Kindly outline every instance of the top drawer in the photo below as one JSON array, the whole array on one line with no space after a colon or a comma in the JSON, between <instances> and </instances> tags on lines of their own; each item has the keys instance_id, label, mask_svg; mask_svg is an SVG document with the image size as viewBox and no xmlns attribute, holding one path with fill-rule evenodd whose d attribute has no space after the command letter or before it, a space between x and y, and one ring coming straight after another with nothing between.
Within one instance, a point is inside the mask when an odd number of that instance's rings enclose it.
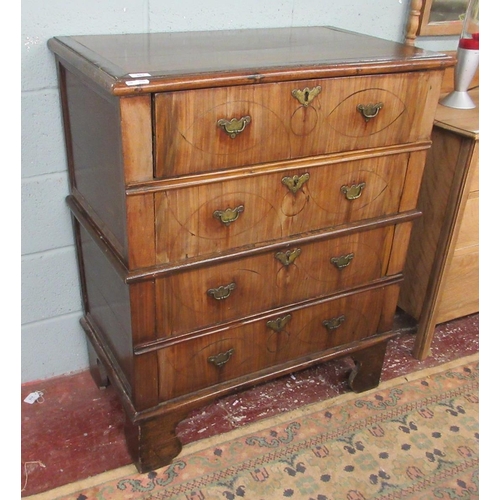
<instances>
[{"instance_id":1,"label":"top drawer","mask_svg":"<svg viewBox=\"0 0 500 500\"><path fill-rule=\"evenodd\" d=\"M154 94L155 122L155 177L161 178L330 153L406 143L429 138L434 116L427 111L434 108L438 98L440 74L434 72L426 72L273 83Z\"/></svg>"}]
</instances>

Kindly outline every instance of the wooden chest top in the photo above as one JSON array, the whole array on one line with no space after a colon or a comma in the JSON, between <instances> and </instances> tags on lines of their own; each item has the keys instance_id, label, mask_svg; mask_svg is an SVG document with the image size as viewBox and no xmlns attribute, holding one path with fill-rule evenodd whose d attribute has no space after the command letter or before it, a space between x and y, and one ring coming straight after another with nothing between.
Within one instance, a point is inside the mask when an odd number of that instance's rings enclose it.
<instances>
[{"instance_id":1,"label":"wooden chest top","mask_svg":"<svg viewBox=\"0 0 500 500\"><path fill-rule=\"evenodd\" d=\"M283 28L173 33L157 33L69 36L56 37L48 41L51 50L112 93L118 95L169 90L206 87L209 78L209 86L250 84L265 81L280 81L299 78L314 78L430 69L453 65L453 58L440 54L369 36L328 27L295 27Z\"/></svg>"}]
</instances>

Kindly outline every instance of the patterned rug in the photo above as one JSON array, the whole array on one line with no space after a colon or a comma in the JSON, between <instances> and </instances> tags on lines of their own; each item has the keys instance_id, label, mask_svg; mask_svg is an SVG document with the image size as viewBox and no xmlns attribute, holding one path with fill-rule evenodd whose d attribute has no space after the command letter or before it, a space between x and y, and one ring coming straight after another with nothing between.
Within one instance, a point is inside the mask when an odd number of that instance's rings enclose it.
<instances>
[{"instance_id":1,"label":"patterned rug","mask_svg":"<svg viewBox=\"0 0 500 500\"><path fill-rule=\"evenodd\" d=\"M219 436L187 445L171 465L147 474L138 474L131 465L86 481L29 497L33 499L49 500L182 500L263 500L292 499L317 500L472 499L479 498L478 403L479 368L478 357L474 355L442 366L383 383L376 389L360 394L347 394L241 428Z\"/></svg>"}]
</instances>

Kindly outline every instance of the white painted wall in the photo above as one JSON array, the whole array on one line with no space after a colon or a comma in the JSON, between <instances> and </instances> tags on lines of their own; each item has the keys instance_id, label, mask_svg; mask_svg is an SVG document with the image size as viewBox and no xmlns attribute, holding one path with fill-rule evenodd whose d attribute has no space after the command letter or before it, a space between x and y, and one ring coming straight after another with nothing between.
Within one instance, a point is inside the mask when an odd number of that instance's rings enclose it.
<instances>
[{"instance_id":1,"label":"white painted wall","mask_svg":"<svg viewBox=\"0 0 500 500\"><path fill-rule=\"evenodd\" d=\"M68 192L64 144L54 59L47 47L47 41L51 36L156 31L190 31L243 28L318 25L335 26L397 41L403 41L409 0L317 0L313 2L290 0L186 0L175 2L170 0L90 0L73 2L66 0L22 0L21 14L22 46L21 68L22 72L21 121L22 199L21 224L22 248L21 367L23 383L83 370L88 366L84 335L79 325L81 306L75 253L70 216L64 200ZM423 47L449 51L457 47L453 38L449 47Z\"/></svg>"}]
</instances>

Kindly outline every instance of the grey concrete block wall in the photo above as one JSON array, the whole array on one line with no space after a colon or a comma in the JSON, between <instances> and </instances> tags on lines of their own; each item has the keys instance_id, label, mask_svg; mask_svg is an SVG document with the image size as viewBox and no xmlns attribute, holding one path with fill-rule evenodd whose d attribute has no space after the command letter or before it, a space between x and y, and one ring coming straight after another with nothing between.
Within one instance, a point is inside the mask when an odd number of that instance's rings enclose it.
<instances>
[{"instance_id":1,"label":"grey concrete block wall","mask_svg":"<svg viewBox=\"0 0 500 500\"><path fill-rule=\"evenodd\" d=\"M23 0L21 9L22 55L21 59L22 81L22 135L21 139L22 181L21 233L22 237L22 302L21 359L22 383L83 370L88 367L84 335L78 322L82 312L75 253L69 213L64 200L68 192L64 145L54 58L47 47L47 41L51 36L65 35L155 31L191 31L242 28L312 25L329 25L398 41L403 41L409 0L318 0L314 3L291 0L260 0L228 2L224 0L184 0L180 2L160 0L87 0L83 2Z\"/></svg>"}]
</instances>

